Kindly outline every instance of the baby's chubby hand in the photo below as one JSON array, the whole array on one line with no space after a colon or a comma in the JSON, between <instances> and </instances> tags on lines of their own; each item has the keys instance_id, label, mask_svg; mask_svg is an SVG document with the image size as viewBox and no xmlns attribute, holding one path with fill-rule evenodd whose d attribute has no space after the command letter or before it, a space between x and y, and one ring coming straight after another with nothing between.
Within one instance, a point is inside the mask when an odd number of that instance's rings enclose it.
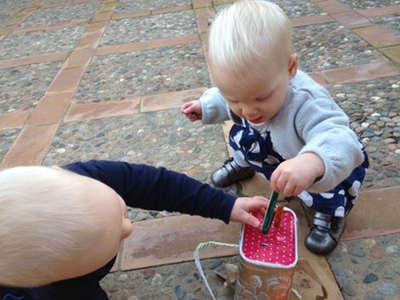
<instances>
[{"instance_id":1,"label":"baby's chubby hand","mask_svg":"<svg viewBox=\"0 0 400 300\"><path fill-rule=\"evenodd\" d=\"M269 204L269 200L261 196L256 196L251 198L249 197L241 197L237 198L232 210L230 217L230 221L237 222L241 222L247 224L251 226L256 227L260 226L260 222L255 216L259 214L264 215Z\"/></svg>"},{"instance_id":2,"label":"baby's chubby hand","mask_svg":"<svg viewBox=\"0 0 400 300\"><path fill-rule=\"evenodd\" d=\"M272 189L279 193L283 193L285 197L297 196L299 194L303 191L308 189L316 180L324 175L325 167L321 158L316 154L311 152L307 152L281 163L272 174L270 182Z\"/></svg>"},{"instance_id":3,"label":"baby's chubby hand","mask_svg":"<svg viewBox=\"0 0 400 300\"><path fill-rule=\"evenodd\" d=\"M202 112L201 105L199 100L195 100L193 101L189 101L182 105L181 109L181 113L185 115L191 122L193 122L197 120L201 120L202 118Z\"/></svg>"}]
</instances>

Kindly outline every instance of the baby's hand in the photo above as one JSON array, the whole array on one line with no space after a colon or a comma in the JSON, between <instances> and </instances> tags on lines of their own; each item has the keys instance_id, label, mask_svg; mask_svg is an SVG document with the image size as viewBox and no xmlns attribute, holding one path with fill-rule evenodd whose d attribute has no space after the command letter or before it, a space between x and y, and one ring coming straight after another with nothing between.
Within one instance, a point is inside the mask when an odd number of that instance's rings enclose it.
<instances>
[{"instance_id":1,"label":"baby's hand","mask_svg":"<svg viewBox=\"0 0 400 300\"><path fill-rule=\"evenodd\" d=\"M193 101L189 101L182 105L181 109L181 113L185 115L191 122L193 122L197 120L201 120L202 118L202 114L201 105L199 100L195 100Z\"/></svg>"},{"instance_id":2,"label":"baby's hand","mask_svg":"<svg viewBox=\"0 0 400 300\"><path fill-rule=\"evenodd\" d=\"M230 220L234 222L241 222L247 224L251 226L256 227L260 226L260 222L254 215L260 214L264 215L268 206L269 202L266 198L260 196L256 196L251 198L247 197L243 197L237 198L232 210L230 217ZM253 215L249 213L255 214Z\"/></svg>"},{"instance_id":3,"label":"baby's hand","mask_svg":"<svg viewBox=\"0 0 400 300\"><path fill-rule=\"evenodd\" d=\"M317 179L323 176L325 169L323 161L317 154L309 152L310 153L304 153L291 159L282 162L272 174L271 179L271 185L272 189L279 193L283 193L285 197L297 196L299 194L303 191L308 189Z\"/></svg>"}]
</instances>

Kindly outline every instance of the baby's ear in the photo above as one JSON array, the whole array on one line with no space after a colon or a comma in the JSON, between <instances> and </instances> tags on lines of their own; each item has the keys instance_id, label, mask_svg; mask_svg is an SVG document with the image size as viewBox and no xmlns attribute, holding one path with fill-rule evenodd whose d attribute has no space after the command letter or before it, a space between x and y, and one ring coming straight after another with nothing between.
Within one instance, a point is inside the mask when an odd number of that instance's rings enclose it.
<instances>
[{"instance_id":1,"label":"baby's ear","mask_svg":"<svg viewBox=\"0 0 400 300\"><path fill-rule=\"evenodd\" d=\"M295 53L290 56L288 68L289 78L292 79L296 74L298 69L299 59L298 55L299 54Z\"/></svg>"}]
</instances>

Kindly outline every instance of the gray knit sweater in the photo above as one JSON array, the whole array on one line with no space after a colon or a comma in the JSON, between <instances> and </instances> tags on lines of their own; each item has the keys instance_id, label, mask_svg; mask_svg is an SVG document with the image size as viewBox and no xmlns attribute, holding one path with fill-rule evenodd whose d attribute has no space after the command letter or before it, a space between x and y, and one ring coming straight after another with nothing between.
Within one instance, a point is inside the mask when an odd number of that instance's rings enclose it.
<instances>
[{"instance_id":1,"label":"gray knit sweater","mask_svg":"<svg viewBox=\"0 0 400 300\"><path fill-rule=\"evenodd\" d=\"M271 135L271 139L275 149L286 160L306 152L313 152L320 156L325 165L325 175L307 190L310 192L325 192L333 188L349 176L352 171L363 162L362 145L354 132L350 129L348 117L334 101L327 90L302 71L298 71L296 75L289 83L288 91L285 103L280 112L268 121L268 129ZM237 116L232 114L225 100L217 88L211 88L204 92L200 99L202 110L202 123L207 124L212 124L231 119L238 124Z\"/></svg>"}]
</instances>

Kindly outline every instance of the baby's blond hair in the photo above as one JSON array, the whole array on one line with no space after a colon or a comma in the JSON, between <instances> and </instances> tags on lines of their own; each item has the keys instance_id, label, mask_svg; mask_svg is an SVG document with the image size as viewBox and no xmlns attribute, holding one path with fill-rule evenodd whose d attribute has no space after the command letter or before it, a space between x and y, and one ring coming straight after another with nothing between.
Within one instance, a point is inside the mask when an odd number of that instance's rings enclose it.
<instances>
[{"instance_id":1,"label":"baby's blond hair","mask_svg":"<svg viewBox=\"0 0 400 300\"><path fill-rule=\"evenodd\" d=\"M0 285L30 287L43 285L58 280L57 271L73 262L78 254L90 247L91 241L95 236L97 220L92 211L96 209L94 201L87 201L83 195L84 185L74 173L61 169L39 166L31 166L27 167L17 167L0 171L0 239L1 243L0 252Z\"/></svg>"},{"instance_id":2,"label":"baby's blond hair","mask_svg":"<svg viewBox=\"0 0 400 300\"><path fill-rule=\"evenodd\" d=\"M211 68L221 68L235 77L245 81L247 72L256 72L261 78L269 64L273 63L277 63L280 68L287 68L290 57L294 52L294 47L292 41L291 22L284 12L276 5L268 1L248 0L243 0L235 3L226 8L218 14L212 24L209 35L209 61Z\"/></svg>"}]
</instances>

